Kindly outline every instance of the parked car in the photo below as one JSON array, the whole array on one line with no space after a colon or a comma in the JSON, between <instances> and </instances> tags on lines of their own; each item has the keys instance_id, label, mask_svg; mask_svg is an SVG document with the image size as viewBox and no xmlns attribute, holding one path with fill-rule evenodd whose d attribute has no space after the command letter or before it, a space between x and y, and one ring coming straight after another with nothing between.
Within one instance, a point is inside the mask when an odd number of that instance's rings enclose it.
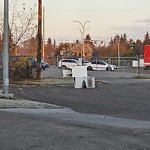
<instances>
[{"instance_id":1,"label":"parked car","mask_svg":"<svg viewBox=\"0 0 150 150\"><path fill-rule=\"evenodd\" d=\"M47 62L41 61L41 65L43 70L47 69L48 67L49 69L49 64Z\"/></svg>"},{"instance_id":2,"label":"parked car","mask_svg":"<svg viewBox=\"0 0 150 150\"><path fill-rule=\"evenodd\" d=\"M89 61L84 61L81 63L85 66L87 66L91 64L91 62Z\"/></svg>"},{"instance_id":3,"label":"parked car","mask_svg":"<svg viewBox=\"0 0 150 150\"><path fill-rule=\"evenodd\" d=\"M103 61L94 61L90 62L84 64L87 66L87 70L108 70L106 71L111 70L112 71L117 70L117 66L115 65L109 64Z\"/></svg>"},{"instance_id":4,"label":"parked car","mask_svg":"<svg viewBox=\"0 0 150 150\"><path fill-rule=\"evenodd\" d=\"M47 62L41 61L41 66L44 71L46 68L49 68L49 64ZM37 60L32 58L32 67L35 68L37 67Z\"/></svg>"},{"instance_id":5,"label":"parked car","mask_svg":"<svg viewBox=\"0 0 150 150\"><path fill-rule=\"evenodd\" d=\"M73 67L78 65L78 60L74 59L63 59L58 62L58 67L61 68L68 69L66 68L71 69L73 68Z\"/></svg>"}]
</instances>

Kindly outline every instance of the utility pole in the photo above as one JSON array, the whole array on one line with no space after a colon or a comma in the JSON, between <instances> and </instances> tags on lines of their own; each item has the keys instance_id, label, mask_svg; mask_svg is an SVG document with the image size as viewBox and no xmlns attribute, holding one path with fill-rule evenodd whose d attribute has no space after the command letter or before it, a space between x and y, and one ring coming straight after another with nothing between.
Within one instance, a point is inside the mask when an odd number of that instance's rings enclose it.
<instances>
[{"instance_id":1,"label":"utility pole","mask_svg":"<svg viewBox=\"0 0 150 150\"><path fill-rule=\"evenodd\" d=\"M38 41L37 56L37 79L41 79L41 56L42 42L42 0L38 0Z\"/></svg>"},{"instance_id":2,"label":"utility pole","mask_svg":"<svg viewBox=\"0 0 150 150\"><path fill-rule=\"evenodd\" d=\"M42 48L43 55L42 53L43 60L44 62L45 54L44 42L45 36L45 9L43 5L43 48L42 46L43 50Z\"/></svg>"}]
</instances>

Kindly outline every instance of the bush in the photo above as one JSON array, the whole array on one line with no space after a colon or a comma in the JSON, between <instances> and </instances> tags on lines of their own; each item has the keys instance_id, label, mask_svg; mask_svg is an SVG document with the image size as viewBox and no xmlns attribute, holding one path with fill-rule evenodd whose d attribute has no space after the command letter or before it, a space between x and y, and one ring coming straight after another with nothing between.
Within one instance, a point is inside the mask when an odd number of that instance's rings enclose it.
<instances>
[{"instance_id":1,"label":"bush","mask_svg":"<svg viewBox=\"0 0 150 150\"><path fill-rule=\"evenodd\" d=\"M10 60L10 79L15 80L27 79L31 79L32 77L32 62L30 57L25 57L17 56L13 56L15 57L11 57Z\"/></svg>"}]
</instances>

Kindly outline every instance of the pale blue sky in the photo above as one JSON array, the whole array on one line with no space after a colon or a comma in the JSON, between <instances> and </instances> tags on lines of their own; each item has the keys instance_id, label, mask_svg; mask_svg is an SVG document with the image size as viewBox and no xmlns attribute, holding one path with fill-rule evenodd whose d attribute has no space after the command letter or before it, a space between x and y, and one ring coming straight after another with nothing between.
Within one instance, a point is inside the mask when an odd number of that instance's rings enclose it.
<instances>
[{"instance_id":1,"label":"pale blue sky","mask_svg":"<svg viewBox=\"0 0 150 150\"><path fill-rule=\"evenodd\" d=\"M61 39L66 40L73 40L80 39L81 34L78 28L81 28L80 24L72 22L75 20L77 20L83 23L87 20L91 21L86 24L86 28L90 28L84 34L90 34L92 39L105 40L109 40L117 34L122 35L120 34L126 33L129 38L133 38L134 40L139 39L143 40L143 38L147 31L150 31L150 0L43 0L43 4L45 7L45 37L51 37L52 39L57 38L57 40ZM20 3L26 3L31 7L33 4L38 2L38 0L19 0ZM14 0L9 0L12 1Z\"/></svg>"}]
</instances>

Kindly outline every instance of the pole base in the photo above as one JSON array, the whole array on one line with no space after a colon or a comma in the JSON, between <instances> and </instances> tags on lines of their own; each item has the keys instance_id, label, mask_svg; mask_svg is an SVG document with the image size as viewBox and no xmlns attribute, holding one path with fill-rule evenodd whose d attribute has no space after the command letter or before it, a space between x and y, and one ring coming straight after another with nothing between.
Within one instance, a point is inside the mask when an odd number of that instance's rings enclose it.
<instances>
[{"instance_id":1,"label":"pole base","mask_svg":"<svg viewBox=\"0 0 150 150\"><path fill-rule=\"evenodd\" d=\"M0 98L9 99L14 99L14 95L9 93L7 94L2 93L2 89L0 92Z\"/></svg>"}]
</instances>

